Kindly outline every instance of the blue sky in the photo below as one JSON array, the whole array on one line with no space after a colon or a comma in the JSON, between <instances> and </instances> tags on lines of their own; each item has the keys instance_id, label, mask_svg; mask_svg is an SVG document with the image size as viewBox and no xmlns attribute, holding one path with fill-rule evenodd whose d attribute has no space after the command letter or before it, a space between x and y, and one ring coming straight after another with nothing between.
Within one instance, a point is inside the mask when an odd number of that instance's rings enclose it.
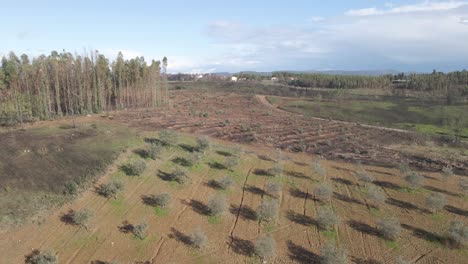
<instances>
[{"instance_id":1,"label":"blue sky","mask_svg":"<svg viewBox=\"0 0 468 264\"><path fill-rule=\"evenodd\" d=\"M0 1L0 9L3 25L0 29L0 55L12 51L33 56L55 50L82 53L86 50L94 49L112 58L121 50L126 57L143 56L148 60L169 56L169 72L210 72L252 70L262 71L283 70L376 70L391 69L406 71L456 70L468 67L468 1L379 1L375 0L343 1L243 1L155 1L18 1Z\"/></svg>"}]
</instances>

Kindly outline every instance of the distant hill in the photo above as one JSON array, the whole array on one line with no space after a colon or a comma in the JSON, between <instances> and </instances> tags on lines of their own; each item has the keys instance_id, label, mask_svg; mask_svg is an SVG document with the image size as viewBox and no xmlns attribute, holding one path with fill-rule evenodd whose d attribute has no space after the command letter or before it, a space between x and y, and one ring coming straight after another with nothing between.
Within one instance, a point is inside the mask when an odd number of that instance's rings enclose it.
<instances>
[{"instance_id":1,"label":"distant hill","mask_svg":"<svg viewBox=\"0 0 468 264\"><path fill-rule=\"evenodd\" d=\"M305 73L330 74L328 75L347 75L370 76L377 76L390 74L394 75L400 73L399 71L388 69L390 70L358 70L354 71L340 70L331 70L319 71L313 70L307 71L303 71L285 70L269 72L246 71L235 73L221 72L217 73L213 73L214 75L223 76L231 76L231 75L244 73L245 74L251 74L263 76L267 76L272 74L274 72L286 72L298 74Z\"/></svg>"}]
</instances>

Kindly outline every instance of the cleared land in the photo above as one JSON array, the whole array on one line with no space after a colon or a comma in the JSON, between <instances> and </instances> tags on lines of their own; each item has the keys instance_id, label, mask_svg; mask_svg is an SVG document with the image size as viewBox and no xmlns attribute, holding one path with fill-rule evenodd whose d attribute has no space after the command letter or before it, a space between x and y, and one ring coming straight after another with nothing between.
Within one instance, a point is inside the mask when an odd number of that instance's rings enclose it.
<instances>
[{"instance_id":1,"label":"cleared land","mask_svg":"<svg viewBox=\"0 0 468 264\"><path fill-rule=\"evenodd\" d=\"M316 263L320 256L320 248L331 241L347 249L350 261L357 263L394 263L397 256L419 263L462 263L468 254L466 249L455 249L444 239L450 222L456 219L467 224L468 208L467 197L458 188L458 181L466 174L468 165L466 149L443 145L442 141L430 141L410 133L302 116L275 108L259 96L234 93L189 91L171 91L171 104L168 108L121 111L101 116L81 117L77 119L78 128L69 128L71 120L38 123L21 131L6 132L0 138L9 147L2 152L2 181L10 187L2 188L1 199L18 202L7 206L28 212L29 201L22 194L48 192L33 204L45 204L59 196L58 205L70 201L57 209L45 211L39 221L27 222L22 226L3 231L0 235L1 261L7 263L21 263L33 249L50 250L58 253L61 263L103 263L114 260L123 263L262 263L254 254L254 241L263 234L271 235L276 241L277 249L274 263ZM148 158L146 151L152 142L159 142L157 131L165 128L183 132L175 145L164 148L156 160ZM379 220L388 216L397 217L402 225L402 231L395 242L385 240L377 229ZM377 210L368 196L368 187L357 179L363 169L374 178L373 184L384 193L385 201ZM74 201L62 194L65 182L83 177L92 181L91 186ZM258 207L262 202L276 199L280 206L279 214L270 222L258 221L255 216ZM318 209L321 205L331 209L340 217L340 222L327 232L317 226ZM424 180L420 187L409 188L397 166L403 161L409 163ZM90 209L94 214L86 228L71 224L68 215L70 210ZM208 214L209 200L216 195L226 196L228 211L216 218ZM212 147L193 164L196 141L193 134L210 135ZM447 198L447 204L437 213L431 213L425 202L426 197L439 192ZM147 168L141 176L126 176L123 164L144 158ZM114 197L99 196L100 185L115 181L123 183L124 189ZM197 228L202 229L208 238L207 246L201 250L191 247L189 236ZM168 208L156 208L148 197L168 192L173 197ZM176 166L183 167L191 179L191 184L180 184L169 179ZM313 191L321 184L331 185L333 191L331 201L320 202ZM133 235L129 228L142 223L148 224L147 237L142 240ZM230 190L221 190L213 183L227 175L231 176L234 183ZM277 199L266 193L268 182L282 183ZM330 159L321 161L325 174L313 168L318 154ZM240 163L228 170L224 165L233 156L240 156ZM446 176L439 172L449 164L458 175ZM282 168L281 176L269 176L267 172L279 164ZM90 170L97 167L102 168L113 161L102 177L92 182L103 170ZM47 146L47 159L41 159L41 145ZM15 180L6 173L16 169ZM280 156L273 148L286 150ZM363 165L342 161L363 161ZM243 143L241 153L235 143Z\"/></svg>"}]
</instances>

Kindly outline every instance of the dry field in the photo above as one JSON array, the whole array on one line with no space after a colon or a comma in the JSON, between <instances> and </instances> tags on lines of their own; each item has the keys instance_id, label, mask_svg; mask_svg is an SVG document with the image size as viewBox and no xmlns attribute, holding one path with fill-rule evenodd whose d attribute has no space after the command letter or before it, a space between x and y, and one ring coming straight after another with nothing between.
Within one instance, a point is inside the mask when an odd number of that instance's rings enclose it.
<instances>
[{"instance_id":1,"label":"dry field","mask_svg":"<svg viewBox=\"0 0 468 264\"><path fill-rule=\"evenodd\" d=\"M107 117L80 117L81 122L97 122L126 124L138 131L136 147L125 151L98 181L73 202L49 212L43 221L29 224L0 233L0 263L23 263L26 255L35 249L56 251L61 263L189 263L262 263L254 253L254 242L263 235L270 235L276 242L276 256L268 263L317 263L321 255L320 249L326 244L333 243L347 250L350 263L394 263L398 255L413 263L465 263L468 253L466 249L453 248L445 238L450 222L456 219L467 224L468 209L467 196L462 194L457 186L462 174L447 177L436 171L448 162L459 171L467 172L466 156L450 159L397 149L396 145L414 144L417 140L407 133L294 115L265 105L262 98L248 95L215 93L196 95L190 91L179 91L172 94L172 106L168 109L131 111L122 111ZM183 132L175 146L166 147L158 159L145 159L147 167L142 176L126 176L120 166L130 160L138 159L141 152L163 127ZM179 184L166 178L180 164L192 157L196 141L192 133L210 135L212 146L194 166L185 166L192 183ZM357 173L363 169L375 178L373 184L385 194L385 202L377 209L368 198L366 184L358 180ZM377 228L379 220L386 217L397 217L401 223L402 231L395 241L385 240ZM406 159L424 179L420 188L410 188L395 165ZM320 206L332 209L339 217L340 222L327 232L317 226L317 211ZM254 215L262 201L276 200L280 206L278 215L272 221L258 221ZM91 210L93 214L87 229L69 223L64 216L71 210L85 209ZM116 179L124 184L124 190L114 198L105 198L97 194L96 187ZM209 200L217 194L226 197L228 208L220 217L212 217L207 212ZM433 193L441 193L447 198L447 205L437 213L430 212L424 200ZM204 230L209 242L203 249L193 249L188 237L196 227ZM147 204L147 196L170 192L172 199L168 208L162 209ZM142 240L127 232L125 226L148 223L147 237ZM334 192L330 201L320 202L315 192L316 188L324 184L331 186ZM211 183L227 175L233 178L234 184L229 190L220 190ZM282 184L278 198L272 197L265 192L268 181ZM240 163L231 169L221 166L233 156L240 156ZM314 168L317 154L327 157L320 162L326 173L321 173ZM282 165L282 173L278 176L264 175L277 164ZM362 160L365 166L343 161ZM233 142L244 143L241 153ZM290 150L279 155L274 147ZM54 122L45 122L34 126L53 126ZM297 152L300 147L305 152Z\"/></svg>"}]
</instances>

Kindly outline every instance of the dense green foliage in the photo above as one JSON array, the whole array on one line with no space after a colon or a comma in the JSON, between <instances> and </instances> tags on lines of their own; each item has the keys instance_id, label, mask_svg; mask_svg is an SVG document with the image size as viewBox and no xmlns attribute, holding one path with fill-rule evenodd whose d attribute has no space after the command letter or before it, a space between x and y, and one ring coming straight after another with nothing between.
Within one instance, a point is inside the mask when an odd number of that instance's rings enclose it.
<instances>
[{"instance_id":1,"label":"dense green foliage","mask_svg":"<svg viewBox=\"0 0 468 264\"><path fill-rule=\"evenodd\" d=\"M0 125L8 125L41 119L49 119L57 116L83 114L98 113L102 111L138 107L152 107L166 103L167 99L167 90L166 78L167 59L164 58L163 63L153 60L148 66L143 57L125 60L120 52L116 60L111 62L103 55L96 51L84 56L74 55L65 51L61 53L54 51L49 56L41 55L31 60L25 53L19 57L12 52L6 57L2 58L0 69Z\"/></svg>"}]
</instances>

